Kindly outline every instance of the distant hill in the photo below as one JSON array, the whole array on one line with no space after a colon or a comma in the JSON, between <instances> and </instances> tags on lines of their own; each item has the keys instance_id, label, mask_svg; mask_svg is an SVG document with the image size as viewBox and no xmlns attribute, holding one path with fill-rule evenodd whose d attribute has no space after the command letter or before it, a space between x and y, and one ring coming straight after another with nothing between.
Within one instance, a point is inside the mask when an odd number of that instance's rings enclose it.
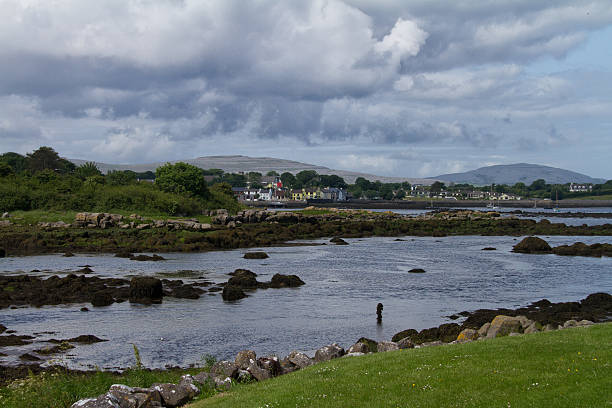
<instances>
[{"instance_id":1,"label":"distant hill","mask_svg":"<svg viewBox=\"0 0 612 408\"><path fill-rule=\"evenodd\" d=\"M320 174L334 174L344 178L347 183L352 184L358 176L373 181L379 180L384 183L407 181L412 184L422 184L429 185L433 183L435 179L412 178L379 176L370 174L332 169L322 166L275 158L263 157L253 157L238 155L232 156L209 156L192 159L178 160L194 165L203 169L218 168L227 173L252 172L259 172L264 175L269 171L276 171L280 174L287 172L295 174L303 170L313 170ZM131 170L137 172L153 171L167 162L162 162L143 164L111 164L95 162L99 169L104 173L113 170ZM77 159L67 159L78 166L88 161Z\"/></svg>"},{"instance_id":2,"label":"distant hill","mask_svg":"<svg viewBox=\"0 0 612 408\"><path fill-rule=\"evenodd\" d=\"M592 177L579 173L563 169L533 164L521 163L516 164L487 166L463 173L442 174L431 179L442 180L446 182L452 182L456 184L465 183L476 185L503 184L512 185L518 182L522 182L528 185L538 179L543 179L549 184L564 184L569 182L584 183L602 183L607 180Z\"/></svg>"}]
</instances>

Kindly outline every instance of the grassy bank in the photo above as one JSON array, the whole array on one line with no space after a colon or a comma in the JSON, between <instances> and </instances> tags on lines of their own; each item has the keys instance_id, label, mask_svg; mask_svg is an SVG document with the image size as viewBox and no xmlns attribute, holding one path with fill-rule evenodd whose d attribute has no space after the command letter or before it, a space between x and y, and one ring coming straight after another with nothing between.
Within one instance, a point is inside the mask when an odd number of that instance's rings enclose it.
<instances>
[{"instance_id":1,"label":"grassy bank","mask_svg":"<svg viewBox=\"0 0 612 408\"><path fill-rule=\"evenodd\" d=\"M21 380L17 380L8 386L0 388L0 407L21 408L60 408L69 407L81 398L95 397L108 391L109 387L114 384L124 384L134 387L148 387L155 383L178 382L183 374L196 374L203 369L179 370L165 370L153 371L138 369L132 369L120 374L105 372L99 372L84 374L76 374L60 370L56 372L44 372ZM213 390L205 390L199 398L205 398L213 394Z\"/></svg>"},{"instance_id":2,"label":"grassy bank","mask_svg":"<svg viewBox=\"0 0 612 408\"><path fill-rule=\"evenodd\" d=\"M454 345L399 351L335 360L265 382L235 387L232 391L193 403L189 408L236 407L484 407L601 407L612 405L612 324L603 324L590 327L481 341L462 345Z\"/></svg>"}]
</instances>

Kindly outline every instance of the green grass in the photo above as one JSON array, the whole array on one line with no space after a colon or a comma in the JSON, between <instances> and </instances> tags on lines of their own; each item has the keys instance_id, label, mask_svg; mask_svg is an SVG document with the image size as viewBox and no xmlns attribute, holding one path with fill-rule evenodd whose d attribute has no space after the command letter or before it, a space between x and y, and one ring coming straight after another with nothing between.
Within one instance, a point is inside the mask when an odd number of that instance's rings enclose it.
<instances>
[{"instance_id":1,"label":"green grass","mask_svg":"<svg viewBox=\"0 0 612 408\"><path fill-rule=\"evenodd\" d=\"M580 197L575 198L575 199L584 200L612 200L612 194L607 194L609 195L592 196Z\"/></svg>"},{"instance_id":2,"label":"green grass","mask_svg":"<svg viewBox=\"0 0 612 408\"><path fill-rule=\"evenodd\" d=\"M79 399L95 397L106 392L112 384L124 384L134 387L148 387L157 382L162 383L169 382L178 383L181 375L198 373L203 369L157 371L131 369L120 375L107 372L98 372L91 374L72 374L64 372L50 373L42 373L38 375L32 375L28 378L16 381L6 387L0 387L0 407L21 408L60 408L69 407ZM207 390L198 398L204 398L213 394L212 390Z\"/></svg>"},{"instance_id":3,"label":"green grass","mask_svg":"<svg viewBox=\"0 0 612 408\"><path fill-rule=\"evenodd\" d=\"M235 387L232 391L193 403L189 408L236 407L495 407L596 407L612 406L612 323L597 326L475 342L471 343L392 352L334 360L268 381Z\"/></svg>"}]
</instances>

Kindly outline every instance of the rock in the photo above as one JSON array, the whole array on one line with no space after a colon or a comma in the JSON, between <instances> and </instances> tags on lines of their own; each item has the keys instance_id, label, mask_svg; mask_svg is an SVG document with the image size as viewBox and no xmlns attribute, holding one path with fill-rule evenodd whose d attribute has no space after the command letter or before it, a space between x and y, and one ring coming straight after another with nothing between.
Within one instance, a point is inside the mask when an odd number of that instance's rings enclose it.
<instances>
[{"instance_id":1,"label":"rock","mask_svg":"<svg viewBox=\"0 0 612 408\"><path fill-rule=\"evenodd\" d=\"M233 301L241 299L247 297L247 296L240 287L235 286L231 285L226 285L223 289L222 293L222 297L224 301ZM212 289L209 290L212 291Z\"/></svg>"},{"instance_id":2,"label":"rock","mask_svg":"<svg viewBox=\"0 0 612 408\"><path fill-rule=\"evenodd\" d=\"M527 316L520 315L515 317L520 321L523 330L532 325L534 322L526 317Z\"/></svg>"},{"instance_id":3,"label":"rock","mask_svg":"<svg viewBox=\"0 0 612 408\"><path fill-rule=\"evenodd\" d=\"M114 299L112 295L104 291L100 291L93 294L91 301L92 306L97 307L101 307L108 306L114 303Z\"/></svg>"},{"instance_id":4,"label":"rock","mask_svg":"<svg viewBox=\"0 0 612 408\"><path fill-rule=\"evenodd\" d=\"M420 268L414 268L408 271L410 273L425 273L425 270L424 270Z\"/></svg>"},{"instance_id":5,"label":"rock","mask_svg":"<svg viewBox=\"0 0 612 408\"><path fill-rule=\"evenodd\" d=\"M414 336L418 335L418 331L414 329L408 329L397 333L392 337L392 341L397 342L405 338L411 338Z\"/></svg>"},{"instance_id":6,"label":"rock","mask_svg":"<svg viewBox=\"0 0 612 408\"><path fill-rule=\"evenodd\" d=\"M135 388L120 384L113 384L110 388L107 394L115 398L121 407L137 408L152 407L162 407L162 399L158 391L154 389L144 388Z\"/></svg>"},{"instance_id":7,"label":"rock","mask_svg":"<svg viewBox=\"0 0 612 408\"><path fill-rule=\"evenodd\" d=\"M525 238L513 247L513 252L532 254L542 254L551 253L552 249L548 243L544 240L540 238L531 236Z\"/></svg>"},{"instance_id":8,"label":"rock","mask_svg":"<svg viewBox=\"0 0 612 408\"><path fill-rule=\"evenodd\" d=\"M380 352L385 352L390 351L399 350L399 347L397 343L393 342L384 341L382 342L378 342L377 347L377 351Z\"/></svg>"},{"instance_id":9,"label":"rock","mask_svg":"<svg viewBox=\"0 0 612 408\"><path fill-rule=\"evenodd\" d=\"M257 251L259 252L248 252L244 254L244 259L265 259L269 257L265 252Z\"/></svg>"},{"instance_id":10,"label":"rock","mask_svg":"<svg viewBox=\"0 0 612 408\"><path fill-rule=\"evenodd\" d=\"M489 329L487 333L487 338L492 338L506 336L512 333L521 333L523 328L519 319L515 317L506 316L502 315L497 315L493 320Z\"/></svg>"},{"instance_id":11,"label":"rock","mask_svg":"<svg viewBox=\"0 0 612 408\"><path fill-rule=\"evenodd\" d=\"M119 252L114 255L115 257L126 258L130 258L134 257L134 254L130 252L126 251L121 251L123 252Z\"/></svg>"},{"instance_id":12,"label":"rock","mask_svg":"<svg viewBox=\"0 0 612 408\"><path fill-rule=\"evenodd\" d=\"M415 346L409 337L406 337L397 342L399 349L410 349L415 347Z\"/></svg>"},{"instance_id":13,"label":"rock","mask_svg":"<svg viewBox=\"0 0 612 408\"><path fill-rule=\"evenodd\" d=\"M563 328L576 327L578 322L577 321L572 319L567 321L563 324Z\"/></svg>"},{"instance_id":14,"label":"rock","mask_svg":"<svg viewBox=\"0 0 612 408\"><path fill-rule=\"evenodd\" d=\"M256 360L259 367L263 369L268 371L272 377L278 376L282 371L278 357L274 356L268 357L262 357Z\"/></svg>"},{"instance_id":15,"label":"rock","mask_svg":"<svg viewBox=\"0 0 612 408\"><path fill-rule=\"evenodd\" d=\"M104 394L96 398L92 398L82 399L78 401L71 405L71 408L123 408L115 396L111 394Z\"/></svg>"},{"instance_id":16,"label":"rock","mask_svg":"<svg viewBox=\"0 0 612 408\"><path fill-rule=\"evenodd\" d=\"M549 323L544 326L542 331L550 331L557 330L557 327L554 325Z\"/></svg>"},{"instance_id":17,"label":"rock","mask_svg":"<svg viewBox=\"0 0 612 408\"><path fill-rule=\"evenodd\" d=\"M468 342L472 341L477 340L479 336L478 331L471 329L467 328L467 329L462 330L459 334L457 338L457 342Z\"/></svg>"},{"instance_id":18,"label":"rock","mask_svg":"<svg viewBox=\"0 0 612 408\"><path fill-rule=\"evenodd\" d=\"M246 370L252 363L256 361L256 353L251 350L244 350L237 353L235 360L235 365L240 369Z\"/></svg>"},{"instance_id":19,"label":"rock","mask_svg":"<svg viewBox=\"0 0 612 408\"><path fill-rule=\"evenodd\" d=\"M59 339L52 339L48 341L55 344L60 344L66 342L85 344L91 344L108 341L104 339L99 338L93 335L82 335L75 337L67 339L57 340Z\"/></svg>"},{"instance_id":20,"label":"rock","mask_svg":"<svg viewBox=\"0 0 612 408\"><path fill-rule=\"evenodd\" d=\"M273 275L272 279L270 283L270 287L274 288L293 287L297 287L305 284L298 276L294 275L283 275L278 273Z\"/></svg>"},{"instance_id":21,"label":"rock","mask_svg":"<svg viewBox=\"0 0 612 408\"><path fill-rule=\"evenodd\" d=\"M15 346L19 346L26 345L32 343L30 340L34 339L34 337L25 335L23 336L18 336L13 334L9 334L11 335L0 336L0 347Z\"/></svg>"},{"instance_id":22,"label":"rock","mask_svg":"<svg viewBox=\"0 0 612 408\"><path fill-rule=\"evenodd\" d=\"M540 331L541 326L541 324L539 328L537 322L534 322L526 328L524 329L524 333L527 334L536 333Z\"/></svg>"},{"instance_id":23,"label":"rock","mask_svg":"<svg viewBox=\"0 0 612 408\"><path fill-rule=\"evenodd\" d=\"M200 394L200 390L195 384L195 380L193 376L189 374L187 374L182 376L178 384L181 387L183 387L191 390L192 394L192 398Z\"/></svg>"},{"instance_id":24,"label":"rock","mask_svg":"<svg viewBox=\"0 0 612 408\"><path fill-rule=\"evenodd\" d=\"M8 212L4 212L1 217L1 218L5 219L10 217L10 214Z\"/></svg>"},{"instance_id":25,"label":"rock","mask_svg":"<svg viewBox=\"0 0 612 408\"><path fill-rule=\"evenodd\" d=\"M7 330L6 326L5 326L1 324L0 325L0 334Z\"/></svg>"},{"instance_id":26,"label":"rock","mask_svg":"<svg viewBox=\"0 0 612 408\"><path fill-rule=\"evenodd\" d=\"M131 279L130 283L129 302L134 303L148 304L155 303L161 303L163 296L162 280L151 277L135 277Z\"/></svg>"},{"instance_id":27,"label":"rock","mask_svg":"<svg viewBox=\"0 0 612 408\"><path fill-rule=\"evenodd\" d=\"M227 377L223 379L221 378L216 377L212 380L214 380L214 384L216 389L220 391L227 391L231 390L232 382L231 378Z\"/></svg>"},{"instance_id":28,"label":"rock","mask_svg":"<svg viewBox=\"0 0 612 408\"><path fill-rule=\"evenodd\" d=\"M481 249L484 251L494 251L497 249L493 247L486 247Z\"/></svg>"},{"instance_id":29,"label":"rock","mask_svg":"<svg viewBox=\"0 0 612 408\"><path fill-rule=\"evenodd\" d=\"M366 343L358 342L348 348L347 354L352 354L350 355L357 353L365 354L370 352L370 348L369 347Z\"/></svg>"},{"instance_id":30,"label":"rock","mask_svg":"<svg viewBox=\"0 0 612 408\"><path fill-rule=\"evenodd\" d=\"M157 391L161 397L163 406L171 408L181 406L188 402L198 394L189 386L180 385L169 383L165 383L163 384L153 384L152 389Z\"/></svg>"},{"instance_id":31,"label":"rock","mask_svg":"<svg viewBox=\"0 0 612 408\"><path fill-rule=\"evenodd\" d=\"M248 372L258 381L262 381L268 379L273 377L269 371L262 368L256 363L258 362L253 362L247 369Z\"/></svg>"},{"instance_id":32,"label":"rock","mask_svg":"<svg viewBox=\"0 0 612 408\"><path fill-rule=\"evenodd\" d=\"M345 350L337 344L333 342L333 344L325 346L317 350L314 357L315 362L327 361L332 359L341 357L345 354Z\"/></svg>"},{"instance_id":33,"label":"rock","mask_svg":"<svg viewBox=\"0 0 612 408\"><path fill-rule=\"evenodd\" d=\"M600 308L604 309L612 304L612 295L603 292L594 293L589 295L580 302L583 307L596 308Z\"/></svg>"},{"instance_id":34,"label":"rock","mask_svg":"<svg viewBox=\"0 0 612 408\"><path fill-rule=\"evenodd\" d=\"M0 249L0 258L2 258L6 257L6 253L5 249L1 248Z\"/></svg>"},{"instance_id":35,"label":"rock","mask_svg":"<svg viewBox=\"0 0 612 408\"><path fill-rule=\"evenodd\" d=\"M349 245L348 243L341 238L337 237L335 237L331 239L330 242L335 244L338 245Z\"/></svg>"},{"instance_id":36,"label":"rock","mask_svg":"<svg viewBox=\"0 0 612 408\"><path fill-rule=\"evenodd\" d=\"M38 357L32 354L28 353L25 353L21 355L20 354L19 358L24 361L39 361L42 360Z\"/></svg>"},{"instance_id":37,"label":"rock","mask_svg":"<svg viewBox=\"0 0 612 408\"><path fill-rule=\"evenodd\" d=\"M62 255L64 257L74 257L75 255L71 252L67 252Z\"/></svg>"},{"instance_id":38,"label":"rock","mask_svg":"<svg viewBox=\"0 0 612 408\"><path fill-rule=\"evenodd\" d=\"M248 270L242 269L236 269L232 274L233 276L229 279L227 284L231 286L235 286L244 289L254 289L258 287L258 283L255 277L258 275Z\"/></svg>"},{"instance_id":39,"label":"rock","mask_svg":"<svg viewBox=\"0 0 612 408\"><path fill-rule=\"evenodd\" d=\"M37 354L44 355L48 355L60 353L74 348L74 346L67 342L63 342L55 346L47 347L45 347L40 349L34 350Z\"/></svg>"},{"instance_id":40,"label":"rock","mask_svg":"<svg viewBox=\"0 0 612 408\"><path fill-rule=\"evenodd\" d=\"M488 331L492 323L488 322L484 324L483 324L478 331L478 336L483 338L487 336Z\"/></svg>"},{"instance_id":41,"label":"rock","mask_svg":"<svg viewBox=\"0 0 612 408\"><path fill-rule=\"evenodd\" d=\"M224 360L215 363L211 368L210 372L213 376L218 377L224 378L228 377L232 378L236 378L238 369L238 365L233 362Z\"/></svg>"},{"instance_id":42,"label":"rock","mask_svg":"<svg viewBox=\"0 0 612 408\"><path fill-rule=\"evenodd\" d=\"M162 261L166 260L166 259L156 254L154 254L150 256L142 254L141 255L133 256L130 257L130 260L139 261Z\"/></svg>"},{"instance_id":43,"label":"rock","mask_svg":"<svg viewBox=\"0 0 612 408\"><path fill-rule=\"evenodd\" d=\"M304 353L296 351L292 351L287 357L288 360L299 368L302 369L309 366L314 364L314 361Z\"/></svg>"},{"instance_id":44,"label":"rock","mask_svg":"<svg viewBox=\"0 0 612 408\"><path fill-rule=\"evenodd\" d=\"M247 383L251 382L255 379L254 378L247 370L243 369L239 369L238 371L237 380L239 383Z\"/></svg>"},{"instance_id":45,"label":"rock","mask_svg":"<svg viewBox=\"0 0 612 408\"><path fill-rule=\"evenodd\" d=\"M419 345L418 347L429 347L440 346L444 344L442 341L433 341L429 342L425 342Z\"/></svg>"},{"instance_id":46,"label":"rock","mask_svg":"<svg viewBox=\"0 0 612 408\"><path fill-rule=\"evenodd\" d=\"M594 324L595 323L589 320L582 320L578 322L577 321L577 326L582 327L589 326Z\"/></svg>"}]
</instances>

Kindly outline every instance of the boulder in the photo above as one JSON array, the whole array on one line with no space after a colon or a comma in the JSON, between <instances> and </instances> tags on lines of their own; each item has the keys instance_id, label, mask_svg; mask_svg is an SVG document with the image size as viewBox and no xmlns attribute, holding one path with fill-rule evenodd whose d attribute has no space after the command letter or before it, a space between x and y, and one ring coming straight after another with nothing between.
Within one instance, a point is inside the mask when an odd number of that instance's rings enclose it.
<instances>
[{"instance_id":1,"label":"boulder","mask_svg":"<svg viewBox=\"0 0 612 408\"><path fill-rule=\"evenodd\" d=\"M397 342L405 338L411 338L414 336L418 335L418 331L414 329L408 329L397 333L392 337L392 341Z\"/></svg>"},{"instance_id":2,"label":"boulder","mask_svg":"<svg viewBox=\"0 0 612 408\"><path fill-rule=\"evenodd\" d=\"M244 259L265 259L269 257L266 253L261 251L256 251L258 252L248 252L244 254Z\"/></svg>"},{"instance_id":3,"label":"boulder","mask_svg":"<svg viewBox=\"0 0 612 408\"><path fill-rule=\"evenodd\" d=\"M273 377L271 374L268 370L264 369L258 365L257 361L254 361L247 369L247 371L258 381L262 381Z\"/></svg>"},{"instance_id":4,"label":"boulder","mask_svg":"<svg viewBox=\"0 0 612 408\"><path fill-rule=\"evenodd\" d=\"M227 285L238 287L244 289L254 289L258 287L258 283L256 279L256 274L250 271L243 269L238 269L231 275L233 275L228 281Z\"/></svg>"},{"instance_id":5,"label":"boulder","mask_svg":"<svg viewBox=\"0 0 612 408\"><path fill-rule=\"evenodd\" d=\"M247 297L247 296L240 287L231 285L226 285L223 289L222 293L222 297L224 301L233 301L241 299Z\"/></svg>"},{"instance_id":6,"label":"boulder","mask_svg":"<svg viewBox=\"0 0 612 408\"><path fill-rule=\"evenodd\" d=\"M457 342L468 342L472 341L477 340L479 336L478 331L471 329L467 328L467 329L462 330L459 334L457 338Z\"/></svg>"},{"instance_id":7,"label":"boulder","mask_svg":"<svg viewBox=\"0 0 612 408\"><path fill-rule=\"evenodd\" d=\"M273 275L272 279L270 283L270 287L275 288L292 287L296 287L306 284L298 276L294 275L283 275L278 273Z\"/></svg>"},{"instance_id":8,"label":"boulder","mask_svg":"<svg viewBox=\"0 0 612 408\"><path fill-rule=\"evenodd\" d=\"M348 243L341 238L337 237L335 237L331 239L330 242L335 244L338 245L349 245Z\"/></svg>"},{"instance_id":9,"label":"boulder","mask_svg":"<svg viewBox=\"0 0 612 408\"><path fill-rule=\"evenodd\" d=\"M168 383L161 384L153 384L152 389L158 392L161 397L163 406L171 408L182 406L195 397L200 391L196 392L190 385L184 385Z\"/></svg>"},{"instance_id":10,"label":"boulder","mask_svg":"<svg viewBox=\"0 0 612 408\"><path fill-rule=\"evenodd\" d=\"M268 357L260 357L257 361L258 366L269 372L272 377L278 376L282 371L280 363L278 357L274 356Z\"/></svg>"},{"instance_id":11,"label":"boulder","mask_svg":"<svg viewBox=\"0 0 612 408\"><path fill-rule=\"evenodd\" d=\"M365 354L370 352L370 348L369 347L366 343L358 342L351 346L350 346L347 352L349 354L353 354L358 353Z\"/></svg>"},{"instance_id":12,"label":"boulder","mask_svg":"<svg viewBox=\"0 0 612 408\"><path fill-rule=\"evenodd\" d=\"M210 384L214 383L213 377L211 373L204 371L193 376L194 381L202 385Z\"/></svg>"},{"instance_id":13,"label":"boulder","mask_svg":"<svg viewBox=\"0 0 612 408\"><path fill-rule=\"evenodd\" d=\"M425 270L420 268L414 268L408 271L410 273L425 273Z\"/></svg>"},{"instance_id":14,"label":"boulder","mask_svg":"<svg viewBox=\"0 0 612 408\"><path fill-rule=\"evenodd\" d=\"M397 342L399 349L407 349L414 348L415 346L412 341L409 337L406 337Z\"/></svg>"},{"instance_id":15,"label":"boulder","mask_svg":"<svg viewBox=\"0 0 612 408\"><path fill-rule=\"evenodd\" d=\"M577 321L577 326L581 327L590 326L594 324L595 323L589 320L582 320L578 322Z\"/></svg>"},{"instance_id":16,"label":"boulder","mask_svg":"<svg viewBox=\"0 0 612 408\"><path fill-rule=\"evenodd\" d=\"M150 277L135 277L130 280L129 302L134 303L148 304L155 303L161 303L163 296L163 289L161 279Z\"/></svg>"},{"instance_id":17,"label":"boulder","mask_svg":"<svg viewBox=\"0 0 612 408\"><path fill-rule=\"evenodd\" d=\"M577 321L572 319L567 321L563 324L563 328L576 327L578 323Z\"/></svg>"},{"instance_id":18,"label":"boulder","mask_svg":"<svg viewBox=\"0 0 612 408\"><path fill-rule=\"evenodd\" d=\"M139 408L143 407L162 407L162 400L158 391L153 389L145 388L135 388L120 384L113 384L106 395L111 395L118 401L121 407Z\"/></svg>"},{"instance_id":19,"label":"boulder","mask_svg":"<svg viewBox=\"0 0 612 408\"><path fill-rule=\"evenodd\" d=\"M483 338L487 336L488 331L491 325L490 321L482 325L478 331L478 336Z\"/></svg>"},{"instance_id":20,"label":"boulder","mask_svg":"<svg viewBox=\"0 0 612 408\"><path fill-rule=\"evenodd\" d=\"M527 334L536 333L540 331L541 327L537 322L534 322L526 328L524 329L524 333Z\"/></svg>"},{"instance_id":21,"label":"boulder","mask_svg":"<svg viewBox=\"0 0 612 408\"><path fill-rule=\"evenodd\" d=\"M226 378L227 377L232 378L236 378L239 367L236 363L229 361L224 360L215 363L211 368L210 371L211 374L216 377Z\"/></svg>"},{"instance_id":22,"label":"boulder","mask_svg":"<svg viewBox=\"0 0 612 408\"><path fill-rule=\"evenodd\" d=\"M377 351L380 352L385 352L390 351L399 350L399 348L398 344L394 342L382 341L383 342L378 342L377 347Z\"/></svg>"},{"instance_id":23,"label":"boulder","mask_svg":"<svg viewBox=\"0 0 612 408\"><path fill-rule=\"evenodd\" d=\"M513 247L513 252L532 254L542 254L551 253L552 249L548 243L544 240L537 237L532 236L525 238Z\"/></svg>"},{"instance_id":24,"label":"boulder","mask_svg":"<svg viewBox=\"0 0 612 408\"><path fill-rule=\"evenodd\" d=\"M315 362L327 361L332 359L341 357L345 354L345 350L337 344L333 342L333 344L325 346L317 350L314 357Z\"/></svg>"},{"instance_id":25,"label":"boulder","mask_svg":"<svg viewBox=\"0 0 612 408\"><path fill-rule=\"evenodd\" d=\"M120 404L119 400L113 395L107 393L96 398L92 398L82 399L78 401L71 405L71 408L123 408Z\"/></svg>"},{"instance_id":26,"label":"boulder","mask_svg":"<svg viewBox=\"0 0 612 408\"><path fill-rule=\"evenodd\" d=\"M487 333L487 338L492 338L506 336L512 333L522 333L523 329L519 318L501 315L497 315L492 321Z\"/></svg>"},{"instance_id":27,"label":"boulder","mask_svg":"<svg viewBox=\"0 0 612 408\"><path fill-rule=\"evenodd\" d=\"M97 307L101 307L108 306L114 303L114 299L112 295L106 292L102 291L93 294L91 301L92 306Z\"/></svg>"},{"instance_id":28,"label":"boulder","mask_svg":"<svg viewBox=\"0 0 612 408\"><path fill-rule=\"evenodd\" d=\"M292 351L287 357L287 360L298 367L298 368L302 369L311 365L315 363L314 362L309 356L304 353L296 351Z\"/></svg>"},{"instance_id":29,"label":"boulder","mask_svg":"<svg viewBox=\"0 0 612 408\"><path fill-rule=\"evenodd\" d=\"M252 363L256 361L256 353L251 350L244 350L237 353L235 360L235 365L240 369L246 370Z\"/></svg>"}]
</instances>

